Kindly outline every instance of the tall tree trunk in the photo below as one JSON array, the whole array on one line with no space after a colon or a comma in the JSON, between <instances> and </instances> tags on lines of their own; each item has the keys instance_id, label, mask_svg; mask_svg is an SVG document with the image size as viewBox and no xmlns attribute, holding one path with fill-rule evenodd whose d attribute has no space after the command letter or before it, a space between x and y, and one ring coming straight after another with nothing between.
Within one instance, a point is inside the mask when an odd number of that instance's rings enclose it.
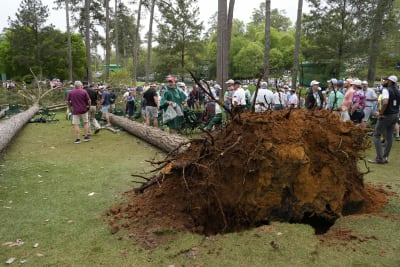
<instances>
[{"instance_id":1,"label":"tall tree trunk","mask_svg":"<svg viewBox=\"0 0 400 267\"><path fill-rule=\"evenodd\" d=\"M183 34L182 42L181 57L181 67L182 71L184 71L185 63L185 41L186 41L185 39L185 35ZM183 76L182 74L182 78L183 80Z\"/></svg>"},{"instance_id":2,"label":"tall tree trunk","mask_svg":"<svg viewBox=\"0 0 400 267\"><path fill-rule=\"evenodd\" d=\"M377 6L375 13L372 29L372 34L370 42L369 53L369 57L368 74L367 78L370 83L373 84L375 80L376 71L376 67L379 54L379 50L381 45L383 25L384 16L385 12L392 12L393 0L379 0Z\"/></svg>"},{"instance_id":3,"label":"tall tree trunk","mask_svg":"<svg viewBox=\"0 0 400 267\"><path fill-rule=\"evenodd\" d=\"M227 29L225 37L226 52L226 56L224 57L224 61L223 66L224 64L223 73L223 83L221 84L222 88L224 83L228 78L229 76L229 65L230 57L231 37L233 21L233 14L234 10L235 0L230 0L229 3L227 21ZM223 90L219 92L221 99L224 93L224 90Z\"/></svg>"},{"instance_id":4,"label":"tall tree trunk","mask_svg":"<svg viewBox=\"0 0 400 267\"><path fill-rule=\"evenodd\" d=\"M116 62L117 68L119 65L120 58L119 47L119 31L118 24L119 26L118 19L118 0L115 0L115 24L114 28L115 26L114 32L115 30L115 42Z\"/></svg>"},{"instance_id":5,"label":"tall tree trunk","mask_svg":"<svg viewBox=\"0 0 400 267\"><path fill-rule=\"evenodd\" d=\"M86 53L87 73L87 79L89 84L92 83L93 80L91 66L91 54L90 27L90 0L85 0L85 39Z\"/></svg>"},{"instance_id":6,"label":"tall tree trunk","mask_svg":"<svg viewBox=\"0 0 400 267\"><path fill-rule=\"evenodd\" d=\"M139 40L140 42L140 35L139 37L140 32L141 12L141 11L143 0L140 0L139 2L137 18L136 28L134 45L133 50L133 82L135 86L137 82L137 70L138 56L138 52L140 45Z\"/></svg>"},{"instance_id":7,"label":"tall tree trunk","mask_svg":"<svg viewBox=\"0 0 400 267\"><path fill-rule=\"evenodd\" d=\"M123 117L115 116L117 115L110 114L110 122L114 125L121 127L128 132L145 141L150 144L155 146L163 151L168 153L178 148L184 143L188 142L188 139L178 135L172 135L168 133L157 128L148 126L128 119ZM186 147L184 145L178 152L182 152Z\"/></svg>"},{"instance_id":8,"label":"tall tree trunk","mask_svg":"<svg viewBox=\"0 0 400 267\"><path fill-rule=\"evenodd\" d=\"M25 124L29 122L39 109L39 107L38 103L35 103L34 105L27 110L23 112L11 117L11 118L0 123L0 152L4 150L4 149L18 132L22 129Z\"/></svg>"},{"instance_id":9,"label":"tall tree trunk","mask_svg":"<svg viewBox=\"0 0 400 267\"><path fill-rule=\"evenodd\" d=\"M105 0L106 18L106 33L105 31L106 39L106 47L105 51L106 53L105 57L106 61L106 81L109 81L110 75L110 63L111 53L110 34L110 9L109 4L110 0Z\"/></svg>"},{"instance_id":10,"label":"tall tree trunk","mask_svg":"<svg viewBox=\"0 0 400 267\"><path fill-rule=\"evenodd\" d=\"M155 4L156 0L152 0L151 3L150 10L150 14L149 29L147 39L148 43L147 44L147 49L146 68L146 81L147 85L149 83L149 79L151 63L152 42L153 36L153 26L154 16Z\"/></svg>"},{"instance_id":11,"label":"tall tree trunk","mask_svg":"<svg viewBox=\"0 0 400 267\"><path fill-rule=\"evenodd\" d=\"M344 49L345 37L346 26L347 8L347 0L344 0L343 3L341 14L340 16L341 16L340 20L341 26L340 38L338 42L339 42L338 53L338 62L336 68L336 75L339 79L340 77L342 64L343 58Z\"/></svg>"},{"instance_id":12,"label":"tall tree trunk","mask_svg":"<svg viewBox=\"0 0 400 267\"><path fill-rule=\"evenodd\" d=\"M225 75L226 71L225 68L228 47L226 35L228 29L227 20L227 0L218 0L218 24L217 37L218 41L217 46L217 82L223 86L226 79Z\"/></svg>"},{"instance_id":13,"label":"tall tree trunk","mask_svg":"<svg viewBox=\"0 0 400 267\"><path fill-rule=\"evenodd\" d=\"M296 33L295 46L293 63L292 74L292 87L295 91L296 90L297 84L297 77L299 66L299 58L300 48L301 30L302 16L303 0L299 0L298 3L297 19L296 26Z\"/></svg>"},{"instance_id":14,"label":"tall tree trunk","mask_svg":"<svg viewBox=\"0 0 400 267\"><path fill-rule=\"evenodd\" d=\"M128 66L127 57L127 53L125 45L123 49L124 61L124 67L126 70Z\"/></svg>"},{"instance_id":15,"label":"tall tree trunk","mask_svg":"<svg viewBox=\"0 0 400 267\"><path fill-rule=\"evenodd\" d=\"M66 23L67 33L68 51L68 65L69 81L73 81L73 71L72 52L71 35L70 26L69 7L69 1L71 0L65 0L66 10Z\"/></svg>"},{"instance_id":16,"label":"tall tree trunk","mask_svg":"<svg viewBox=\"0 0 400 267\"><path fill-rule=\"evenodd\" d=\"M264 62L264 74L263 79L267 82L269 77L270 57L270 31L271 23L270 19L271 15L271 0L266 0L265 22L265 43Z\"/></svg>"}]
</instances>

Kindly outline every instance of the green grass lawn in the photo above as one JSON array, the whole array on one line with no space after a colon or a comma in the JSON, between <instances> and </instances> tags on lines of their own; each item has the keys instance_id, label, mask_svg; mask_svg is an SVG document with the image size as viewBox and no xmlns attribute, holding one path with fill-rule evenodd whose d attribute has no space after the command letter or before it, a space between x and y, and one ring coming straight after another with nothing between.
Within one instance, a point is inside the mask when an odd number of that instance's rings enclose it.
<instances>
[{"instance_id":1,"label":"green grass lawn","mask_svg":"<svg viewBox=\"0 0 400 267\"><path fill-rule=\"evenodd\" d=\"M352 230L359 238L366 237L361 243L358 239L348 241L334 240L322 244L310 226L284 223L276 223L244 232L206 237L185 233L171 233L172 239L151 250L146 250L134 243L124 229L112 236L104 214L111 206L122 201L122 193L134 187L130 173L139 173L151 169L145 160L160 156L157 150L124 132L114 133L103 130L88 143L74 144L72 126L63 119L63 114L57 114L61 122L44 124L28 124L3 154L0 163L0 264L4 264L10 258L17 258L12 265L20 265L20 260L26 259L26 266L236 266L400 266L400 218L376 215L350 216L339 219L333 229ZM370 166L372 172L365 177L367 182L391 186L391 190L400 193L400 141L394 147L389 165ZM383 212L400 215L400 199L394 196ZM20 238L25 244L15 247L1 246L4 242L14 242ZM278 249L273 249L270 245L271 240L280 245ZM367 152L367 158L375 157L372 149ZM32 247L36 243L40 243L37 248Z\"/></svg>"}]
</instances>

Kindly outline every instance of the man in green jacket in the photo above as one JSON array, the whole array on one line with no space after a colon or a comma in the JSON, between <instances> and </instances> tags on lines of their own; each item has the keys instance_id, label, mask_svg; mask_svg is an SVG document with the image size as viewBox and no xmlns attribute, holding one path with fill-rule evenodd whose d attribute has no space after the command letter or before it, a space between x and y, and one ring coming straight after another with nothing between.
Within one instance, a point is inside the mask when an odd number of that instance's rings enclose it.
<instances>
[{"instance_id":1,"label":"man in green jacket","mask_svg":"<svg viewBox=\"0 0 400 267\"><path fill-rule=\"evenodd\" d=\"M183 105L186 105L186 100L187 96L185 95L183 91L178 88L175 83L175 79L173 77L169 77L168 80L168 85L161 100L160 106L165 112L169 106L171 105L174 109L180 108L183 114ZM170 130L171 135L172 134L176 133L179 128L180 128L184 121L184 117L182 116L177 116L177 117L167 123L168 126Z\"/></svg>"}]
</instances>

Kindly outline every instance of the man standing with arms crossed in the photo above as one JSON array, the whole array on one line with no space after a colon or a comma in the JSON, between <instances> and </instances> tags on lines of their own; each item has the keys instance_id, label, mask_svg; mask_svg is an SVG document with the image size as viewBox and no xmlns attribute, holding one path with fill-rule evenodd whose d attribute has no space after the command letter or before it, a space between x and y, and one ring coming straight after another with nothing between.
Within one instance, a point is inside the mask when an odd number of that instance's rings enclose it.
<instances>
[{"instance_id":1,"label":"man standing with arms crossed","mask_svg":"<svg viewBox=\"0 0 400 267\"><path fill-rule=\"evenodd\" d=\"M392 145L393 137L393 133L395 125L398 120L400 103L400 94L399 90L396 85L398 80L396 76L393 75L383 80L382 101L382 105L380 110L375 114L378 119L375 130L374 137L374 143L376 151L376 158L368 161L369 163L378 164L384 164L388 163L388 157L390 153ZM386 145L384 151L382 155L382 145L380 140L382 135L385 135L386 141Z\"/></svg>"},{"instance_id":2,"label":"man standing with arms crossed","mask_svg":"<svg viewBox=\"0 0 400 267\"><path fill-rule=\"evenodd\" d=\"M72 106L72 123L74 126L74 131L76 139L74 143L77 144L81 143L80 136L80 123L82 119L84 130L84 141L89 141L90 139L88 135L88 111L91 104L90 98L87 92L83 89L83 85L81 81L75 81L75 88L69 92L67 99L67 104L70 109Z\"/></svg>"}]
</instances>

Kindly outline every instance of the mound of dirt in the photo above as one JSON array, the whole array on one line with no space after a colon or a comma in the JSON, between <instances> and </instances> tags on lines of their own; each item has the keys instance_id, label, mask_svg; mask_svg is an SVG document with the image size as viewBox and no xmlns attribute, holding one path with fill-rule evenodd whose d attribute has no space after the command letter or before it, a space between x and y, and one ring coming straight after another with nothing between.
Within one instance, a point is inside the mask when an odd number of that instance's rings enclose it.
<instances>
[{"instance_id":1,"label":"mound of dirt","mask_svg":"<svg viewBox=\"0 0 400 267\"><path fill-rule=\"evenodd\" d=\"M163 168L160 174L154 177L141 188L125 193L130 202L116 211L110 210L109 215L113 218L110 223L113 227L117 224L130 229L135 229L134 233L152 233L163 229L186 230L203 234L212 234L236 231L267 224L271 221L284 221L296 223L307 223L316 227L332 225L339 216L360 212L363 208L366 200L371 201L370 190L365 189L362 175L357 165L369 143L365 133L358 127L349 122L343 124L334 113L327 111L312 111L295 110L263 113L243 113L228 124L222 131L193 141L189 149L175 157L159 163Z\"/></svg>"}]
</instances>

